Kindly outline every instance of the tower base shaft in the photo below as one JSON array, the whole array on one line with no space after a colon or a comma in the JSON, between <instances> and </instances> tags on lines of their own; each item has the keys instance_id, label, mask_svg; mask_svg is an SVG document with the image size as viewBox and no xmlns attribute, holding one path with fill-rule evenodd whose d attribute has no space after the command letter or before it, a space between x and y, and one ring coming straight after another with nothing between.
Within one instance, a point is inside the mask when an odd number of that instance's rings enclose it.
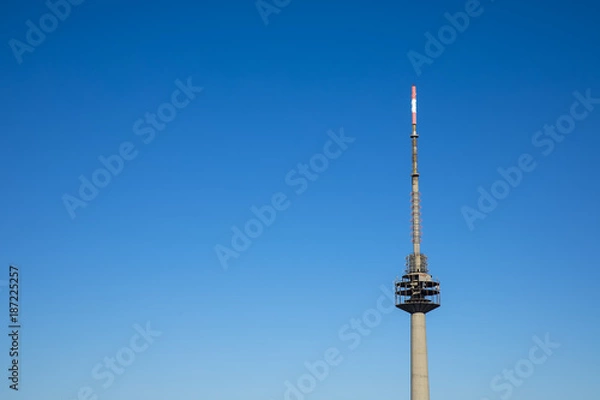
<instances>
[{"instance_id":1,"label":"tower base shaft","mask_svg":"<svg viewBox=\"0 0 600 400\"><path fill-rule=\"evenodd\" d=\"M428 364L427 354L426 331L426 323L425 314L420 312L411 314L411 400L430 400L429 391Z\"/></svg>"}]
</instances>

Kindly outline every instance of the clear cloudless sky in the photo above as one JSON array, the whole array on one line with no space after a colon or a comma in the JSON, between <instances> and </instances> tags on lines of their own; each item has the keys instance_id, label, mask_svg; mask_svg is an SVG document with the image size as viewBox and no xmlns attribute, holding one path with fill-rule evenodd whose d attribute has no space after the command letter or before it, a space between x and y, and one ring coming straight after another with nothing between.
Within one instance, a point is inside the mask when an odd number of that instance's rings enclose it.
<instances>
[{"instance_id":1,"label":"clear cloudless sky","mask_svg":"<svg viewBox=\"0 0 600 400\"><path fill-rule=\"evenodd\" d=\"M322 359L326 349L336 347L344 359L305 399L409 399L409 315L399 310L386 313L354 349L338 334L352 318L361 318L404 270L404 258L410 251L410 86L418 85L424 254L429 256L431 273L442 281L442 307L427 316L432 400L500 399L505 392L492 390L490 380L527 357L537 334L561 345L510 394L511 399L555 399L596 398L599 367L598 279L600 103L546 154L532 143L537 131L569 112L576 91L600 99L600 38L597 1L482 1L483 12L417 75L407 56L409 50L425 54L426 32L436 35L447 22L443 14L464 11L465 1L396 2L293 0L264 23L253 1L84 1L18 64L8 43L11 38L25 41L28 19L37 24L48 9L43 0L3 3L1 17L1 120L0 280L7 280L9 263L20 267L20 399L76 400L81 387L90 386L99 399L170 399L283 400L286 380L295 383L306 371L304 363ZM278 191L287 195L290 206L223 270L214 250L217 243L231 248L232 231L253 217L250 207L266 205ZM71 219L63 203L63 194L78 196L81 175L88 179L102 165L97 157L115 155L123 142L132 142L138 155ZM460 210L464 206L477 208L479 186L488 191L501 176L496 169L516 166L521 154L530 154L537 166L470 230ZM147 144L133 132L134 123L170 100L177 79L187 81L205 89ZM356 140L299 196L285 180L287 173L322 151L330 131L341 131ZM92 375L93 368L125 347L135 334L134 324L147 324L162 334L105 388ZM0 394L8 397L9 338L0 341ZM1 318L7 330L8 292L5 285L0 293L6 305Z\"/></svg>"}]
</instances>

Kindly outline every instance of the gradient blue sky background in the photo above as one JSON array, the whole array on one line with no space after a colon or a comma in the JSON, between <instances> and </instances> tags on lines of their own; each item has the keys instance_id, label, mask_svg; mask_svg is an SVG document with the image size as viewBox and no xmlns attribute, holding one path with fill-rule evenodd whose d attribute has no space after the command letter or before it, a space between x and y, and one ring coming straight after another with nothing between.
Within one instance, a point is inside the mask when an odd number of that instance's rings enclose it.
<instances>
[{"instance_id":1,"label":"gradient blue sky background","mask_svg":"<svg viewBox=\"0 0 600 400\"><path fill-rule=\"evenodd\" d=\"M19 65L7 44L10 38L24 40L27 19L37 20L48 11L43 1L9 2L1 12L2 157L1 258L7 273L9 262L21 266L22 363L20 399L76 399L79 387L90 385L102 399L170 399L283 400L284 382L305 374L304 362L320 359L328 346L341 348L344 360L306 399L405 399L409 397L409 316L399 310L387 315L353 352L338 336L338 329L376 304L381 284L390 286L404 268L404 258L409 252L410 84L418 84L421 186L423 199L423 251L429 255L431 272L442 280L443 307L427 316L432 400L500 399L490 388L490 379L529 354L533 336L547 333L562 346L513 393L511 399L593 398L597 393L598 355L598 194L599 104L547 157L530 142L536 131L568 112L576 90L600 97L598 5L595 1L526 3L515 0L483 1L484 12L418 77L405 54L410 50L424 53L425 31L436 33L446 22L444 12L464 11L465 1L391 2L294 0L265 26L253 2L116 1L84 2ZM229 245L232 225L242 226L251 216L251 205L264 205L279 191L290 195L291 206L224 272L214 252L215 244ZM72 221L61 201L63 193L77 194L80 174L89 177L99 165L98 156L114 154L123 141L133 141L140 154ZM471 232L459 210L464 206L476 207L478 186L488 189L499 177L496 168L514 166L522 153L530 153L539 165ZM190 78L205 90L147 146L131 131L134 121L168 101L178 79ZM90 376L93 366L129 343L134 324L148 322L163 333L106 391ZM287 172L323 149L327 131L342 129L357 140L299 197L284 181ZM2 365L9 366L7 352L0 347ZM8 395L7 381L3 376L0 394Z\"/></svg>"}]
</instances>

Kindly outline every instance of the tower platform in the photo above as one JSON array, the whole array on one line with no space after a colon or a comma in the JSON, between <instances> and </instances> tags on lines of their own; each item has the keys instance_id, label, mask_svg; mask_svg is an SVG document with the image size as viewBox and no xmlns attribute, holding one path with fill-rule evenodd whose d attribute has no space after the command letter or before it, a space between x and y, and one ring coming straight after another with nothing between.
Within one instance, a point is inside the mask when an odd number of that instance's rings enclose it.
<instances>
[{"instance_id":1,"label":"tower platform","mask_svg":"<svg viewBox=\"0 0 600 400\"><path fill-rule=\"evenodd\" d=\"M428 274L427 261L427 257L423 254L419 254L418 258L413 254L407 256L406 269L405 273L400 280L396 280L395 287L396 307L412 314L417 312L426 313L440 307L440 285L439 281L433 278Z\"/></svg>"}]
</instances>

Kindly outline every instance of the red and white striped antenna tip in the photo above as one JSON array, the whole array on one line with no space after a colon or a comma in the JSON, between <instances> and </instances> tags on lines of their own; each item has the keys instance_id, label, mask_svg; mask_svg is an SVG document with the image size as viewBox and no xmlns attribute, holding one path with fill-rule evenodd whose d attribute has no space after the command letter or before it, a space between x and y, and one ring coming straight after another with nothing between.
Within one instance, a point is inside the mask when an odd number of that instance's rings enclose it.
<instances>
[{"instance_id":1,"label":"red and white striped antenna tip","mask_svg":"<svg viewBox=\"0 0 600 400\"><path fill-rule=\"evenodd\" d=\"M413 84L412 89L411 102L412 120L412 124L416 126L417 120L416 116L417 110L416 89L416 88L415 84L414 86Z\"/></svg>"}]
</instances>

